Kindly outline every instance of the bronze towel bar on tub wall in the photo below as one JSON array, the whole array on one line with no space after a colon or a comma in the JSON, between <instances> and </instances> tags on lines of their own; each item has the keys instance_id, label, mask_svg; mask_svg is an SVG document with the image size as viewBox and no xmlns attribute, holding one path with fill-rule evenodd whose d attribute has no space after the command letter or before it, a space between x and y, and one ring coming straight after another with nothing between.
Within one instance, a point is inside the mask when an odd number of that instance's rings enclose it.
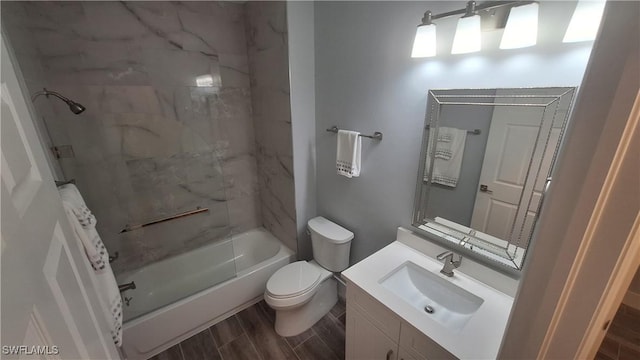
<instances>
[{"instance_id":1,"label":"bronze towel bar on tub wall","mask_svg":"<svg viewBox=\"0 0 640 360\"><path fill-rule=\"evenodd\" d=\"M122 233L128 232L142 228L147 226L156 224L168 221L175 219L189 216L194 215L200 213L209 211L209 208L201 208L199 207L194 210L184 212L171 216L150 221L142 224L132 225L126 225L124 229L119 232Z\"/></svg>"}]
</instances>

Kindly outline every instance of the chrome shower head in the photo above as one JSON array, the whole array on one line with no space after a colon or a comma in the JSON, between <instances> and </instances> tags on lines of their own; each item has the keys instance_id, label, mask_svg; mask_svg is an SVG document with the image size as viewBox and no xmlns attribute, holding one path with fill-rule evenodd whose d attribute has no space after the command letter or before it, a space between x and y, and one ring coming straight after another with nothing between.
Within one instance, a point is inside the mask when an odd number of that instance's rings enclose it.
<instances>
[{"instance_id":1,"label":"chrome shower head","mask_svg":"<svg viewBox=\"0 0 640 360\"><path fill-rule=\"evenodd\" d=\"M35 101L36 98L41 95L48 97L52 95L60 99L66 103L69 107L70 111L77 115L85 111L87 109L79 103L73 101L54 91L50 91L43 87L43 90L36 93L32 95L32 101Z\"/></svg>"}]
</instances>

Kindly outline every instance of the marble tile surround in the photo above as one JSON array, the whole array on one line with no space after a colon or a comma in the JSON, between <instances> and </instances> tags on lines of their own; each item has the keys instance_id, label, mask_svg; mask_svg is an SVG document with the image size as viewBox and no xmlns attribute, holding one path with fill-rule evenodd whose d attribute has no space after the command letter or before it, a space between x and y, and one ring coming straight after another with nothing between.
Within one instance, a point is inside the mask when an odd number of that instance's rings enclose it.
<instances>
[{"instance_id":1,"label":"marble tile surround","mask_svg":"<svg viewBox=\"0 0 640 360\"><path fill-rule=\"evenodd\" d=\"M45 72L40 60L40 56L37 50L35 39L31 31L23 26L21 19L26 18L26 12L19 2L0 2L3 28L6 33L5 41L9 43L20 66L23 77L29 93L32 94L47 86ZM45 118L50 119L54 117L54 111L49 101L44 101L41 96L33 103L36 114L35 125L41 141L47 150L53 145L50 140L46 137ZM51 152L47 151L46 154L48 162L56 179L65 178L60 166ZM56 133L57 128L48 130L59 138L65 136L65 134Z\"/></svg>"},{"instance_id":2,"label":"marble tile surround","mask_svg":"<svg viewBox=\"0 0 640 360\"><path fill-rule=\"evenodd\" d=\"M297 247L295 201L293 169L293 154L290 105L286 6L285 2L249 2L245 4L247 17L248 51L254 127L257 146L257 158L259 187L262 214L264 226L295 251Z\"/></svg>"},{"instance_id":3,"label":"marble tile surround","mask_svg":"<svg viewBox=\"0 0 640 360\"><path fill-rule=\"evenodd\" d=\"M10 3L2 1L2 16L11 29L10 33L31 93L45 86L85 105L88 109L79 116L71 114L64 103L48 100L39 104L56 143L73 145L76 158L61 161L67 178L75 178L89 205L99 219L98 227L108 249L121 255L113 265L116 273L124 272L251 228L264 225L295 250L295 232L291 140L286 52L286 34L271 28L286 29L284 4L244 4L224 2L33 2ZM153 219L197 207L210 207L210 212L123 234L117 234L125 225ZM211 86L198 87L197 79ZM259 51L258 46L270 46L266 51Z\"/></svg>"}]
</instances>

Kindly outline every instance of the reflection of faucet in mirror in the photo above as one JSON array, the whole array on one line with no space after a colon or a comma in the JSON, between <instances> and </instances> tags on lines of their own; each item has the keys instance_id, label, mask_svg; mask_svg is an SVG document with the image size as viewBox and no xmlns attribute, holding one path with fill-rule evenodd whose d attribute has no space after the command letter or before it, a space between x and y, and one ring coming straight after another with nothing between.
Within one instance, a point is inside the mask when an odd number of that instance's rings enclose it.
<instances>
[{"instance_id":1,"label":"reflection of faucet in mirror","mask_svg":"<svg viewBox=\"0 0 640 360\"><path fill-rule=\"evenodd\" d=\"M528 89L500 89L430 90L415 202L413 225L424 235L442 240L480 255L481 259L488 259L513 269L521 267L541 205L546 186L545 181L550 174L562 138L575 88L532 88Z\"/></svg>"},{"instance_id":2,"label":"reflection of faucet in mirror","mask_svg":"<svg viewBox=\"0 0 640 360\"><path fill-rule=\"evenodd\" d=\"M461 264L462 259L462 255L458 255L458 259L454 262L453 258L456 254L450 251L445 251L437 256L437 260L443 260L444 266L439 272L449 277L454 276L453 269L458 268Z\"/></svg>"}]
</instances>

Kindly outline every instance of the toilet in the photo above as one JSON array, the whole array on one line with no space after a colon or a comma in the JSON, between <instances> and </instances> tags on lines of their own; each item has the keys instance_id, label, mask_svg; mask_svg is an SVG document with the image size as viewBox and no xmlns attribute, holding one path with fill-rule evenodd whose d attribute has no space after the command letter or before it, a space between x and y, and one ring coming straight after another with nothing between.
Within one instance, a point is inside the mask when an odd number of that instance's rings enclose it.
<instances>
[{"instance_id":1,"label":"toilet","mask_svg":"<svg viewBox=\"0 0 640 360\"><path fill-rule=\"evenodd\" d=\"M276 311L275 330L279 335L287 337L297 335L308 329L329 312L338 300L337 291L337 282L333 277L333 272L341 272L348 267L351 241L354 236L352 232L320 216L308 221L308 230L311 236L314 260L293 262L276 271L268 280L264 296L266 303Z\"/></svg>"}]
</instances>

